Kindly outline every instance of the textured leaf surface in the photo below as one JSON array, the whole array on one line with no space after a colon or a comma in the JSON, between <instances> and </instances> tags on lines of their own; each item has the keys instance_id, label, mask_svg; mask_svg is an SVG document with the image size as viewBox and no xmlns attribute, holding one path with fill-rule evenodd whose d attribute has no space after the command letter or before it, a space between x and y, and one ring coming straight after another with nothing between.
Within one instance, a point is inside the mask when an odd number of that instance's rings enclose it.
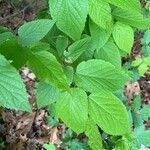
<instances>
[{"instance_id":1,"label":"textured leaf surface","mask_svg":"<svg viewBox=\"0 0 150 150\"><path fill-rule=\"evenodd\" d=\"M36 52L43 51L47 51L51 49L49 44L47 43L41 42L39 42L35 44L30 48L30 51Z\"/></svg>"},{"instance_id":2,"label":"textured leaf surface","mask_svg":"<svg viewBox=\"0 0 150 150\"><path fill-rule=\"evenodd\" d=\"M5 41L2 45L1 43L0 49L0 53L6 57L7 59L12 61L12 65L16 67L18 69L24 65L25 65L25 64L28 59L29 49L21 46L15 39L11 39L13 40L9 40Z\"/></svg>"},{"instance_id":3,"label":"textured leaf surface","mask_svg":"<svg viewBox=\"0 0 150 150\"><path fill-rule=\"evenodd\" d=\"M129 0L131 1L127 0L104 0L116 6L126 10L133 10L139 12L141 12L141 5L139 0Z\"/></svg>"},{"instance_id":4,"label":"textured leaf surface","mask_svg":"<svg viewBox=\"0 0 150 150\"><path fill-rule=\"evenodd\" d=\"M1 44L7 40L10 39L14 38L16 37L12 34L14 33L8 32L3 32L5 33L0 33L0 44Z\"/></svg>"},{"instance_id":5,"label":"textured leaf surface","mask_svg":"<svg viewBox=\"0 0 150 150\"><path fill-rule=\"evenodd\" d=\"M30 103L29 105L28 98L25 87L21 78L19 75L19 74L9 63L1 54L0 56L0 106L12 109L21 110L30 112L31 110Z\"/></svg>"},{"instance_id":6,"label":"textured leaf surface","mask_svg":"<svg viewBox=\"0 0 150 150\"><path fill-rule=\"evenodd\" d=\"M29 66L32 70L37 76L37 77L43 81L45 81L50 84L59 88L66 89L68 88L67 80L62 68L61 64L57 61L54 55L46 51L41 51L37 53L34 53L30 59L29 58L28 64Z\"/></svg>"},{"instance_id":7,"label":"textured leaf surface","mask_svg":"<svg viewBox=\"0 0 150 150\"><path fill-rule=\"evenodd\" d=\"M148 119L150 116L150 105L147 105L143 107L140 112L143 119L144 120L148 120Z\"/></svg>"},{"instance_id":8,"label":"textured leaf surface","mask_svg":"<svg viewBox=\"0 0 150 150\"><path fill-rule=\"evenodd\" d=\"M149 141L150 137L150 130L142 130L140 131L139 131L135 134L137 138L138 139L134 142L138 145L142 145L141 144L148 147L150 146L150 139Z\"/></svg>"},{"instance_id":9,"label":"textured leaf surface","mask_svg":"<svg viewBox=\"0 0 150 150\"><path fill-rule=\"evenodd\" d=\"M75 89L70 89L70 91L68 92L62 92L59 96L56 103L56 110L58 115L67 125L68 126L72 128L75 132L80 133L84 131L85 131L87 118L88 118L88 102L86 94L82 89L74 88Z\"/></svg>"},{"instance_id":10,"label":"textured leaf surface","mask_svg":"<svg viewBox=\"0 0 150 150\"><path fill-rule=\"evenodd\" d=\"M121 68L121 58L118 47L117 47L113 41L108 41L102 48L96 51L95 58L104 60L111 63L112 64L117 68Z\"/></svg>"},{"instance_id":11,"label":"textured leaf surface","mask_svg":"<svg viewBox=\"0 0 150 150\"><path fill-rule=\"evenodd\" d=\"M65 75L66 73L67 80L69 85L73 82L74 72L74 71L73 67L69 66L66 66L64 69Z\"/></svg>"},{"instance_id":12,"label":"textured leaf surface","mask_svg":"<svg viewBox=\"0 0 150 150\"><path fill-rule=\"evenodd\" d=\"M150 28L150 20L146 18L140 13L136 12L136 13L133 11L128 11L121 9L117 8L119 9L114 9L113 14L113 15L117 20L129 25L134 26L132 27L143 28Z\"/></svg>"},{"instance_id":13,"label":"textured leaf surface","mask_svg":"<svg viewBox=\"0 0 150 150\"><path fill-rule=\"evenodd\" d=\"M59 94L59 90L55 87L54 87L49 84L42 82L40 82L36 88L37 88L36 95L36 100L38 107L39 108L47 106L55 102L56 100L56 98Z\"/></svg>"},{"instance_id":14,"label":"textured leaf surface","mask_svg":"<svg viewBox=\"0 0 150 150\"><path fill-rule=\"evenodd\" d=\"M56 41L56 48L60 57L62 57L64 52L68 45L68 38L65 36L59 36Z\"/></svg>"},{"instance_id":15,"label":"textured leaf surface","mask_svg":"<svg viewBox=\"0 0 150 150\"><path fill-rule=\"evenodd\" d=\"M88 137L88 143L91 149L94 150L99 150L103 149L102 140L101 136L99 132L99 130L96 124L94 124L94 122L90 117L87 124L87 128L85 132L85 133Z\"/></svg>"},{"instance_id":16,"label":"textured leaf surface","mask_svg":"<svg viewBox=\"0 0 150 150\"><path fill-rule=\"evenodd\" d=\"M119 99L110 92L102 91L97 92L99 93L91 94L89 97L89 113L92 118L95 122L97 124L103 129L106 133L114 135L121 135L126 133L129 132L129 124L128 115L125 107Z\"/></svg>"},{"instance_id":17,"label":"textured leaf surface","mask_svg":"<svg viewBox=\"0 0 150 150\"><path fill-rule=\"evenodd\" d=\"M89 13L90 17L93 21L94 22L99 26L105 29L109 27L110 26L112 22L111 9L108 3L104 1L100 0L90 0L89 3L90 7L89 9Z\"/></svg>"},{"instance_id":18,"label":"textured leaf surface","mask_svg":"<svg viewBox=\"0 0 150 150\"><path fill-rule=\"evenodd\" d=\"M48 144L44 144L43 147L47 150L56 150L55 145L50 143Z\"/></svg>"},{"instance_id":19,"label":"textured leaf surface","mask_svg":"<svg viewBox=\"0 0 150 150\"><path fill-rule=\"evenodd\" d=\"M131 150L132 149L131 146L131 142L130 144L127 140L123 139L118 140L115 144L115 150ZM135 149L134 148L134 150L135 150Z\"/></svg>"},{"instance_id":20,"label":"textured leaf surface","mask_svg":"<svg viewBox=\"0 0 150 150\"><path fill-rule=\"evenodd\" d=\"M87 91L93 92L101 90L101 89L113 91L118 89L118 88L122 86L127 79L127 77L123 74L111 64L102 60L98 60L98 59L96 60L88 60L90 61L80 63L77 68L76 73L76 84L81 87L85 89ZM117 83L116 81L117 79Z\"/></svg>"},{"instance_id":21,"label":"textured leaf surface","mask_svg":"<svg viewBox=\"0 0 150 150\"><path fill-rule=\"evenodd\" d=\"M88 50L90 46L91 42L90 44L91 40L91 38L89 37L87 38L86 38L79 40L75 42L70 46L69 45L68 52L66 54L67 59L68 59L72 62L74 62L83 52Z\"/></svg>"},{"instance_id":22,"label":"textured leaf surface","mask_svg":"<svg viewBox=\"0 0 150 150\"><path fill-rule=\"evenodd\" d=\"M116 43L120 49L128 53L130 53L134 42L134 32L132 28L131 27L120 22L117 22L114 27L113 32L113 36Z\"/></svg>"},{"instance_id":23,"label":"textured leaf surface","mask_svg":"<svg viewBox=\"0 0 150 150\"><path fill-rule=\"evenodd\" d=\"M86 19L88 12L88 0L53 0L49 0L50 11L53 18L55 20L58 27L58 28L69 36L74 40L80 39L81 34L84 28Z\"/></svg>"},{"instance_id":24,"label":"textured leaf surface","mask_svg":"<svg viewBox=\"0 0 150 150\"><path fill-rule=\"evenodd\" d=\"M148 44L150 43L150 30L146 30L142 39L142 43L147 45Z\"/></svg>"},{"instance_id":25,"label":"textured leaf surface","mask_svg":"<svg viewBox=\"0 0 150 150\"><path fill-rule=\"evenodd\" d=\"M90 28L90 31L92 39L92 42L96 49L98 50L104 46L110 37L111 35L112 30L110 29L108 29L106 30L100 27L94 23L95 22L90 21L90 26L89 24Z\"/></svg>"},{"instance_id":26,"label":"textured leaf surface","mask_svg":"<svg viewBox=\"0 0 150 150\"><path fill-rule=\"evenodd\" d=\"M37 20L29 22L25 24L18 29L18 33L21 40L23 44L28 46L33 44L41 40L50 30L54 24L54 21L49 19L39 19L41 20Z\"/></svg>"}]
</instances>

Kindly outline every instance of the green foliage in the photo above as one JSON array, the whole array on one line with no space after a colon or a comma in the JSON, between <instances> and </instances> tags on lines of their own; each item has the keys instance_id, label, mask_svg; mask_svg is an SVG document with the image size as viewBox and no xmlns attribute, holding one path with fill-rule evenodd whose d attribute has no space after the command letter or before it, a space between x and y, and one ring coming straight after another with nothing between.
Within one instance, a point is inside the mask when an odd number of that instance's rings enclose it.
<instances>
[{"instance_id":1,"label":"green foliage","mask_svg":"<svg viewBox=\"0 0 150 150\"><path fill-rule=\"evenodd\" d=\"M116 22L116 23L113 30L113 36L116 43L120 49L128 53L132 52L131 51L132 45L133 47L134 39L134 33L132 28L128 25L124 24L120 22Z\"/></svg>"},{"instance_id":2,"label":"green foliage","mask_svg":"<svg viewBox=\"0 0 150 150\"><path fill-rule=\"evenodd\" d=\"M145 105L141 110L140 112L143 119L144 120L148 120L149 117L150 119L150 105Z\"/></svg>"},{"instance_id":3,"label":"green foliage","mask_svg":"<svg viewBox=\"0 0 150 150\"><path fill-rule=\"evenodd\" d=\"M149 147L150 145L150 139L149 141L150 137L150 130L144 130L144 129L140 127L139 128L138 127L134 133L134 136L135 134L136 138L133 142L133 144L137 146L139 149L142 143L143 145Z\"/></svg>"},{"instance_id":4,"label":"green foliage","mask_svg":"<svg viewBox=\"0 0 150 150\"><path fill-rule=\"evenodd\" d=\"M29 46L41 40L50 30L54 24L54 21L49 19L42 19L40 20L36 20L25 24L18 29L18 34L21 41L23 45Z\"/></svg>"},{"instance_id":5,"label":"green foliage","mask_svg":"<svg viewBox=\"0 0 150 150\"><path fill-rule=\"evenodd\" d=\"M121 58L118 47L117 47L113 41L108 41L101 49L97 50L94 56L95 56L95 58L104 60L111 63L112 64L117 68L121 68Z\"/></svg>"},{"instance_id":6,"label":"green foliage","mask_svg":"<svg viewBox=\"0 0 150 150\"><path fill-rule=\"evenodd\" d=\"M150 55L150 30L146 30L144 33L144 35L142 39L141 38L142 46L142 51L144 52L144 56L149 57Z\"/></svg>"},{"instance_id":7,"label":"green foliage","mask_svg":"<svg viewBox=\"0 0 150 150\"><path fill-rule=\"evenodd\" d=\"M150 66L150 57L146 57L144 58L136 58L136 60L132 62L132 66L135 67L137 67L140 75L144 75L144 73L146 73L148 69L148 66Z\"/></svg>"},{"instance_id":8,"label":"green foliage","mask_svg":"<svg viewBox=\"0 0 150 150\"><path fill-rule=\"evenodd\" d=\"M104 29L106 29L111 26L112 22L111 8L109 4L108 3L104 1L94 0L90 0L89 3L90 6L89 11L90 18L92 19L95 24L96 22L96 24Z\"/></svg>"},{"instance_id":9,"label":"green foliage","mask_svg":"<svg viewBox=\"0 0 150 150\"><path fill-rule=\"evenodd\" d=\"M130 53L133 45L135 28L150 28L150 22L147 18L143 16L140 5L138 0L72 0L49 0L49 13L38 15L43 19L38 19L22 25L18 30L18 36L16 36L7 28L0 27L0 101L0 106L8 108L26 111L31 111L26 90L22 80L15 68L19 69L26 64L31 69L38 79L39 83L36 88L36 92L37 104L39 108L47 106L52 114L49 118L49 124L52 126L57 125L59 117L69 127L78 134L84 132L89 139L88 144L92 150L103 149L131 149L129 148L139 149L141 145L150 146L149 140L150 132L139 129L143 125L143 121L149 117L149 106L140 107L140 97L136 97L132 106L126 107L122 104L128 102L119 94L118 98L113 94L121 90L123 86L129 78L128 75L135 79L135 70L130 70L138 68L140 74L143 75L147 70L147 68L150 64L150 59L148 53L145 58L138 58L134 61L127 64L126 63L122 69L121 56L125 56ZM88 149L86 145L77 140L71 140L66 145L71 149ZM148 30L144 36L142 45L148 46L149 42ZM140 131L131 133L129 126L134 125ZM44 149L55 149L54 145L50 144L45 144ZM134 134L136 138L131 140L129 136L124 136Z\"/></svg>"},{"instance_id":10,"label":"green foliage","mask_svg":"<svg viewBox=\"0 0 150 150\"><path fill-rule=\"evenodd\" d=\"M126 0L122 1L123 0L104 0L108 2L109 2L109 3L114 5L125 10L129 11L129 10L133 11L134 10L136 12L140 12L141 10L140 2L137 0L129 0L131 1Z\"/></svg>"},{"instance_id":11,"label":"green foliage","mask_svg":"<svg viewBox=\"0 0 150 150\"><path fill-rule=\"evenodd\" d=\"M44 144L43 147L45 150L56 150L55 145L54 145L50 143L48 144Z\"/></svg>"},{"instance_id":12,"label":"green foliage","mask_svg":"<svg viewBox=\"0 0 150 150\"><path fill-rule=\"evenodd\" d=\"M145 28L149 28L150 24L150 20L144 17L143 16L141 13L133 11L127 11L123 9L117 8L113 10L113 15L117 20L122 22L123 23L130 25L137 28L143 28L141 29Z\"/></svg>"},{"instance_id":13,"label":"green foliage","mask_svg":"<svg viewBox=\"0 0 150 150\"><path fill-rule=\"evenodd\" d=\"M8 60L12 61L12 65L16 67L18 69L24 65L28 59L29 53L29 49L25 47L22 47L22 45L18 43L19 42L14 39L9 39L11 40L7 40L1 44L0 49L0 53L5 56Z\"/></svg>"},{"instance_id":14,"label":"green foliage","mask_svg":"<svg viewBox=\"0 0 150 150\"><path fill-rule=\"evenodd\" d=\"M54 87L49 84L42 82L41 82L37 85L36 89L37 87L36 94L36 100L38 108L40 108L44 106L49 105L55 102L56 98L59 94L59 90L55 87Z\"/></svg>"},{"instance_id":15,"label":"green foliage","mask_svg":"<svg viewBox=\"0 0 150 150\"><path fill-rule=\"evenodd\" d=\"M27 95L25 88L25 87L21 78L15 68L11 66L9 62L1 55L0 56L0 90L1 95L0 98L0 106L7 107L5 108L17 109L26 111L30 112L31 110L30 106L28 102Z\"/></svg>"},{"instance_id":16,"label":"green foliage","mask_svg":"<svg viewBox=\"0 0 150 150\"><path fill-rule=\"evenodd\" d=\"M102 60L94 59L96 60L88 60L87 62L83 62L78 65L77 68L76 73L76 77L75 79L78 86L84 88L86 91L93 92L97 91L98 92L103 89L104 90L114 91L118 89L124 84L127 79L126 75L124 75L121 71L117 69L111 64ZM117 82L115 81L118 80Z\"/></svg>"},{"instance_id":17,"label":"green foliage","mask_svg":"<svg viewBox=\"0 0 150 150\"><path fill-rule=\"evenodd\" d=\"M89 120L87 122L87 128L85 134L86 132L86 134L89 138L89 139L88 143L92 150L94 150L103 149L102 140L102 139L97 126L98 125L94 124L94 122L90 117Z\"/></svg>"},{"instance_id":18,"label":"green foliage","mask_svg":"<svg viewBox=\"0 0 150 150\"><path fill-rule=\"evenodd\" d=\"M83 31L85 24L86 19L88 12L88 0L68 0L49 0L50 12L53 18L56 22L57 27L62 31L65 33L74 40L76 40L80 39L82 31Z\"/></svg>"},{"instance_id":19,"label":"green foliage","mask_svg":"<svg viewBox=\"0 0 150 150\"><path fill-rule=\"evenodd\" d=\"M89 25L90 27L90 31L92 39L92 44L94 45L95 49L99 50L101 48L106 44L111 35L111 31L112 33L111 29L108 29L106 30L97 25L91 21L90 21Z\"/></svg>"},{"instance_id":20,"label":"green foliage","mask_svg":"<svg viewBox=\"0 0 150 150\"><path fill-rule=\"evenodd\" d=\"M81 133L85 131L87 119L88 119L88 102L86 93L81 89L77 88L72 88L74 89L71 89L67 92L62 92L57 99L56 106L56 110L59 117L70 127L75 131L78 133Z\"/></svg>"},{"instance_id":21,"label":"green foliage","mask_svg":"<svg viewBox=\"0 0 150 150\"><path fill-rule=\"evenodd\" d=\"M89 113L92 118L95 122L97 124L107 133L114 135L122 135L129 132L129 128L128 117L126 109L124 106L117 97L115 97L111 92L101 91L97 92L99 93L94 93L89 96ZM101 117L98 117L99 116Z\"/></svg>"},{"instance_id":22,"label":"green foliage","mask_svg":"<svg viewBox=\"0 0 150 150\"><path fill-rule=\"evenodd\" d=\"M89 48L91 43L89 42L91 42L91 38L86 38L79 40L74 43L70 46L69 45L68 52L65 53L66 58L66 62L67 61L70 63L74 62L81 54Z\"/></svg>"},{"instance_id":23,"label":"green foliage","mask_svg":"<svg viewBox=\"0 0 150 150\"><path fill-rule=\"evenodd\" d=\"M40 51L42 52L37 52L32 54L30 60L29 58L28 64L29 66L32 70L37 76L40 79L55 86L63 89L67 89L68 87L67 80L62 68L61 64L57 61L54 55L49 52L45 51Z\"/></svg>"}]
</instances>

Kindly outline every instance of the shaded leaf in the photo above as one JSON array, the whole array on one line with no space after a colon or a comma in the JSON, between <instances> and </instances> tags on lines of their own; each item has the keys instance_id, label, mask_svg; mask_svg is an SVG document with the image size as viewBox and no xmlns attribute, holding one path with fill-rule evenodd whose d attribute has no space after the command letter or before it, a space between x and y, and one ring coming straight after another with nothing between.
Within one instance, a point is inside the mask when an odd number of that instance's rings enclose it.
<instances>
[{"instance_id":1,"label":"shaded leaf","mask_svg":"<svg viewBox=\"0 0 150 150\"><path fill-rule=\"evenodd\" d=\"M36 96L36 100L38 108L44 107L49 105L55 102L57 97L58 96L60 91L56 87L50 86L52 85L42 82L41 82L37 85L36 89L37 87Z\"/></svg>"}]
</instances>

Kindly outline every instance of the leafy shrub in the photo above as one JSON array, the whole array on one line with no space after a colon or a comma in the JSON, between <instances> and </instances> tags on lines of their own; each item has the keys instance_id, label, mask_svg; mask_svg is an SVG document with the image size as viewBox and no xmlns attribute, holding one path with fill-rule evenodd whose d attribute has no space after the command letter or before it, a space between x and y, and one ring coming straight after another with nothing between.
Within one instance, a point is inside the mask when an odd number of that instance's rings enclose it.
<instances>
[{"instance_id":1,"label":"leafy shrub","mask_svg":"<svg viewBox=\"0 0 150 150\"><path fill-rule=\"evenodd\" d=\"M102 139L105 137L100 135L99 128L108 134L116 136L122 136L120 140L116 140L116 149L121 149L135 147L139 144L130 144L138 142L130 135L131 131L129 121L129 116L125 106L119 98L115 95L116 91L120 90L129 77L122 69L121 64L121 56L125 56L130 53L134 42L134 29L139 28L150 28L150 21L143 17L139 0L126 0L122 1L116 0L58 0L50 0L49 3L50 18L46 19L39 19L26 23L18 29L18 36L16 36L8 29L1 27L0 32L0 89L0 105L3 107L31 112L31 109L29 104L25 87L21 78L19 75L18 70L21 66L26 65L33 71L40 81L37 87L37 103L39 108L44 106L53 104L56 110L56 115L65 122L67 126L71 128L77 133L85 132L89 139L89 146L94 150L103 149ZM134 66L142 65L136 62L133 63ZM150 134L147 130L143 135ZM145 141L142 144L149 146ZM141 136L141 132L135 135Z\"/></svg>"}]
</instances>

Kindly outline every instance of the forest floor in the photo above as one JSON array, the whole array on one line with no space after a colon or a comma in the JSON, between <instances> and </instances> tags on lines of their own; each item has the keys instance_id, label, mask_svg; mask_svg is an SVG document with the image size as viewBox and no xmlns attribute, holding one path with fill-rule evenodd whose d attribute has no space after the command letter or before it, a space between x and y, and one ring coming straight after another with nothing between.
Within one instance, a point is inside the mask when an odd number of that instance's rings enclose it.
<instances>
[{"instance_id":1,"label":"forest floor","mask_svg":"<svg viewBox=\"0 0 150 150\"><path fill-rule=\"evenodd\" d=\"M0 143L2 148L2 144L7 144L4 149L9 150L38 150L42 149L42 144L49 142L54 143L57 147L59 149L61 142L62 137L67 129L65 125L61 122L56 126L52 127L48 125L48 121L47 119L48 113L47 108L45 108L38 110L36 106L36 99L34 93L34 88L37 80L33 73L26 67L22 67L20 70L20 73L24 81L29 96L29 100L33 108L33 113L25 113L21 111L17 111L6 109L0 109ZM22 25L23 23L27 22L36 18L37 14L41 9L46 8L45 0L23 0L17 3L17 0L0 0L0 25L11 28L13 31L17 31L18 27ZM147 73L136 82L132 83L127 83L125 87L124 93L129 100L129 103L132 103L132 99L137 93L141 93L142 97L142 104L150 104L150 71ZM141 46L141 39L143 34L139 32L135 37L135 41L134 46L132 52L128 57L123 59L123 61L134 60L135 56L143 54L140 52ZM86 138L83 134L77 137L74 133L74 137L82 141L86 140ZM150 120L145 123L145 127L150 130Z\"/></svg>"}]
</instances>

